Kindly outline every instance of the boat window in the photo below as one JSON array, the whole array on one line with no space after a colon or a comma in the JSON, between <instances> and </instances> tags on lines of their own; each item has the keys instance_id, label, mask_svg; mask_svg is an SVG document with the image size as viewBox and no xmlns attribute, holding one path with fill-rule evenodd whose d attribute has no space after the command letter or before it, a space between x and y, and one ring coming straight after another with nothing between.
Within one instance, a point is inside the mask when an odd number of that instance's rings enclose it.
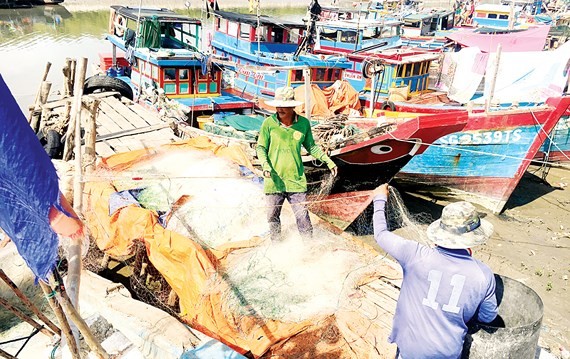
<instances>
[{"instance_id":1,"label":"boat window","mask_svg":"<svg viewBox=\"0 0 570 359\"><path fill-rule=\"evenodd\" d=\"M316 81L326 81L326 70L328 69L322 68L317 68L315 72L315 76L314 79Z\"/></svg>"},{"instance_id":2,"label":"boat window","mask_svg":"<svg viewBox=\"0 0 570 359\"><path fill-rule=\"evenodd\" d=\"M219 27L220 31L224 33L228 33L228 23L227 19L220 18L219 21Z\"/></svg>"},{"instance_id":3,"label":"boat window","mask_svg":"<svg viewBox=\"0 0 570 359\"><path fill-rule=\"evenodd\" d=\"M353 43L356 41L357 35L356 31L341 31L341 40L339 41L345 42L349 42Z\"/></svg>"},{"instance_id":4,"label":"boat window","mask_svg":"<svg viewBox=\"0 0 570 359\"><path fill-rule=\"evenodd\" d=\"M340 69L332 69L332 76L330 80L333 81L339 80L341 79L341 75L342 73Z\"/></svg>"},{"instance_id":5,"label":"boat window","mask_svg":"<svg viewBox=\"0 0 570 359\"><path fill-rule=\"evenodd\" d=\"M267 27L263 26L256 28L256 36L255 41L260 41L262 42L267 41L267 35L268 31Z\"/></svg>"},{"instance_id":6,"label":"boat window","mask_svg":"<svg viewBox=\"0 0 570 359\"><path fill-rule=\"evenodd\" d=\"M320 35L321 39L331 41L335 41L336 39L336 31L334 30L326 29L322 29L320 33Z\"/></svg>"},{"instance_id":7,"label":"boat window","mask_svg":"<svg viewBox=\"0 0 570 359\"><path fill-rule=\"evenodd\" d=\"M242 23L240 26L240 38L245 39L250 39L251 25Z\"/></svg>"},{"instance_id":8,"label":"boat window","mask_svg":"<svg viewBox=\"0 0 570 359\"><path fill-rule=\"evenodd\" d=\"M289 29L287 38L288 36L287 42L290 43L298 43L300 38L300 30L298 29Z\"/></svg>"},{"instance_id":9,"label":"boat window","mask_svg":"<svg viewBox=\"0 0 570 359\"><path fill-rule=\"evenodd\" d=\"M291 81L300 82L298 81L303 81L303 70L293 70L292 72Z\"/></svg>"},{"instance_id":10,"label":"boat window","mask_svg":"<svg viewBox=\"0 0 570 359\"><path fill-rule=\"evenodd\" d=\"M499 19L507 20L509 16L507 15L499 15Z\"/></svg>"},{"instance_id":11,"label":"boat window","mask_svg":"<svg viewBox=\"0 0 570 359\"><path fill-rule=\"evenodd\" d=\"M421 74L422 63L414 63L412 67L412 76L417 76Z\"/></svg>"},{"instance_id":12,"label":"boat window","mask_svg":"<svg viewBox=\"0 0 570 359\"><path fill-rule=\"evenodd\" d=\"M405 67L405 77L410 77L412 74L412 68L413 64L406 64Z\"/></svg>"},{"instance_id":13,"label":"boat window","mask_svg":"<svg viewBox=\"0 0 570 359\"><path fill-rule=\"evenodd\" d=\"M188 69L179 69L179 80L188 80L189 76L189 74Z\"/></svg>"},{"instance_id":14,"label":"boat window","mask_svg":"<svg viewBox=\"0 0 570 359\"><path fill-rule=\"evenodd\" d=\"M188 83L180 83L179 86L179 94L186 94L190 93L190 87Z\"/></svg>"},{"instance_id":15,"label":"boat window","mask_svg":"<svg viewBox=\"0 0 570 359\"><path fill-rule=\"evenodd\" d=\"M145 67L144 72L143 72L145 76L150 77L151 77L151 75L152 65L149 63L147 63Z\"/></svg>"},{"instance_id":16,"label":"boat window","mask_svg":"<svg viewBox=\"0 0 570 359\"><path fill-rule=\"evenodd\" d=\"M497 14L488 14L488 18L492 19L496 19L497 18Z\"/></svg>"},{"instance_id":17,"label":"boat window","mask_svg":"<svg viewBox=\"0 0 570 359\"><path fill-rule=\"evenodd\" d=\"M167 81L175 81L176 79L176 69L172 68L165 68L164 71L164 80Z\"/></svg>"},{"instance_id":18,"label":"boat window","mask_svg":"<svg viewBox=\"0 0 570 359\"><path fill-rule=\"evenodd\" d=\"M403 77L403 73L405 65L399 65L397 66L396 67L396 72L395 70L396 76L396 77L401 78L399 77Z\"/></svg>"},{"instance_id":19,"label":"boat window","mask_svg":"<svg viewBox=\"0 0 570 359\"><path fill-rule=\"evenodd\" d=\"M228 22L228 35L230 35L236 37L238 36L238 23L234 22Z\"/></svg>"},{"instance_id":20,"label":"boat window","mask_svg":"<svg viewBox=\"0 0 570 359\"><path fill-rule=\"evenodd\" d=\"M273 40L273 42L278 43L282 43L284 39L284 30L283 28L273 27L272 30L271 36Z\"/></svg>"}]
</instances>

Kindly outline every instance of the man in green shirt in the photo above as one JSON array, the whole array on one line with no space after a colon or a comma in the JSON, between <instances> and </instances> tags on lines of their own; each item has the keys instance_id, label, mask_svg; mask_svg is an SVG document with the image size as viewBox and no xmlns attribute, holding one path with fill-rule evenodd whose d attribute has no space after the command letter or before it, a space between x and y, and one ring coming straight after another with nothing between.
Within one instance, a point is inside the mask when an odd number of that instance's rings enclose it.
<instances>
[{"instance_id":1,"label":"man in green shirt","mask_svg":"<svg viewBox=\"0 0 570 359\"><path fill-rule=\"evenodd\" d=\"M265 102L270 106L276 107L276 113L265 120L260 129L257 146L257 154L263 170L264 182L264 191L267 196L268 216L271 236L273 240L279 239L281 230L280 215L283 203L286 198L291 205L296 218L297 226L302 237L312 237L312 227L307 209L306 200L307 182L301 156L301 145L305 148L311 156L327 164L333 176L337 175L337 166L322 150L315 142L312 134L309 120L295 113L294 108L303 102L294 100L294 90L290 86L276 89L274 100Z\"/></svg>"}]
</instances>

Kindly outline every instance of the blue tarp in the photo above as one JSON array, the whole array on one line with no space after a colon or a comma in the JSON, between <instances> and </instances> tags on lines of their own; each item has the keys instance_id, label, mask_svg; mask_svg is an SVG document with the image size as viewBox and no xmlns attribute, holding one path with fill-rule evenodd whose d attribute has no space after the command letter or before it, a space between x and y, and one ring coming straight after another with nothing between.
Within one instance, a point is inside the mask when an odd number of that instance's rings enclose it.
<instances>
[{"instance_id":1,"label":"blue tarp","mask_svg":"<svg viewBox=\"0 0 570 359\"><path fill-rule=\"evenodd\" d=\"M246 359L246 357L240 354L235 351L217 340L212 339L204 343L194 349L187 351L183 353L180 359Z\"/></svg>"},{"instance_id":2,"label":"blue tarp","mask_svg":"<svg viewBox=\"0 0 570 359\"><path fill-rule=\"evenodd\" d=\"M12 240L15 244L19 252L35 275L44 280L54 267L57 259L58 237L49 224L48 214L51 206L55 205L59 207L59 191L57 174L53 164L38 140L0 74L0 226Z\"/></svg>"}]
</instances>

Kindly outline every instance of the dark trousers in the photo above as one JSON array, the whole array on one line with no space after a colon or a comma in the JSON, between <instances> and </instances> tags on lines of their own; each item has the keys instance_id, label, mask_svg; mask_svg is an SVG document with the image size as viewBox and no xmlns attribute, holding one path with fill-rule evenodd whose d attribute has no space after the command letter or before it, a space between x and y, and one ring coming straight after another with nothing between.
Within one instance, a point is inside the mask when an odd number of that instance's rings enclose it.
<instances>
[{"instance_id":1,"label":"dark trousers","mask_svg":"<svg viewBox=\"0 0 570 359\"><path fill-rule=\"evenodd\" d=\"M306 202L306 193L294 193L284 192L286 193L270 194L267 195L267 205L268 209L267 216L270 228L271 240L277 240L280 238L281 226L280 216L284 200L287 199L291 206L295 216L298 229L302 237L307 238L311 238L313 229L310 220Z\"/></svg>"}]
</instances>

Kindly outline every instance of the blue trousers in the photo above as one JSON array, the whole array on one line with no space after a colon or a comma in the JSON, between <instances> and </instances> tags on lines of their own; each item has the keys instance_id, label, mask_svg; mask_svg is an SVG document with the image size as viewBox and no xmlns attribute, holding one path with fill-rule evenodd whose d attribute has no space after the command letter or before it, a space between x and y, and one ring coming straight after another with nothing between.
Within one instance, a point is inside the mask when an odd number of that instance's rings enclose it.
<instances>
[{"instance_id":1,"label":"blue trousers","mask_svg":"<svg viewBox=\"0 0 570 359\"><path fill-rule=\"evenodd\" d=\"M285 193L267 194L267 205L268 209L267 216L270 228L271 239L276 240L280 239L281 227L280 215L284 201L287 199L291 206L295 216L298 229L302 237L307 238L312 237L313 230L306 204L306 192L297 193L283 192Z\"/></svg>"}]
</instances>

